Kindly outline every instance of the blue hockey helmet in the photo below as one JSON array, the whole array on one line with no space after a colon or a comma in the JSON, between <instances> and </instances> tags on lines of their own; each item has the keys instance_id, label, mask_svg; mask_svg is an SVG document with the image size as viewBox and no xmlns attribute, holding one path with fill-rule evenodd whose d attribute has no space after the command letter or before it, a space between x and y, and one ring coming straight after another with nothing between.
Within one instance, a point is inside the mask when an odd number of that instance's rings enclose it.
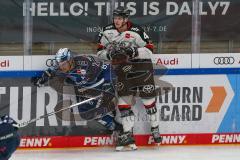
<instances>
[{"instance_id":1,"label":"blue hockey helmet","mask_svg":"<svg viewBox=\"0 0 240 160\"><path fill-rule=\"evenodd\" d=\"M73 53L69 50L71 49L65 48L60 48L57 52L55 58L57 62L58 63L66 61L70 61L72 57L71 53L72 54Z\"/></svg>"}]
</instances>

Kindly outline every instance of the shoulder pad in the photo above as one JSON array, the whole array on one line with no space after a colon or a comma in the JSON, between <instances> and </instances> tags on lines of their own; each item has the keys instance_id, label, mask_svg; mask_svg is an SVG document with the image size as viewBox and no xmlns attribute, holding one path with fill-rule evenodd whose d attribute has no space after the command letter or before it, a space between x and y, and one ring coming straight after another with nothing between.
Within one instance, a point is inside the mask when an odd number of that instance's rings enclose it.
<instances>
[{"instance_id":1,"label":"shoulder pad","mask_svg":"<svg viewBox=\"0 0 240 160\"><path fill-rule=\"evenodd\" d=\"M112 24L105 26L103 29L103 31L113 29L115 28L113 24Z\"/></svg>"},{"instance_id":2,"label":"shoulder pad","mask_svg":"<svg viewBox=\"0 0 240 160\"><path fill-rule=\"evenodd\" d=\"M143 40L147 43L149 43L149 37L145 32L143 28L135 24L134 23L130 29L130 31L136 32L142 39Z\"/></svg>"},{"instance_id":3,"label":"shoulder pad","mask_svg":"<svg viewBox=\"0 0 240 160\"><path fill-rule=\"evenodd\" d=\"M132 28L131 26L130 31L135 31L133 32L141 33L145 31L139 26L135 24L132 24Z\"/></svg>"}]
</instances>

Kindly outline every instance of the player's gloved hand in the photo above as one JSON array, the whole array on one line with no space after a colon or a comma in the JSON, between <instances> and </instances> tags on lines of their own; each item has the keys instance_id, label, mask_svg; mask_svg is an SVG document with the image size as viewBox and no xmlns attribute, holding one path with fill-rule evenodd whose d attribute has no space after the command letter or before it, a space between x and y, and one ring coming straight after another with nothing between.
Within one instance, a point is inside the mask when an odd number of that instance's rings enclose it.
<instances>
[{"instance_id":1,"label":"player's gloved hand","mask_svg":"<svg viewBox=\"0 0 240 160\"><path fill-rule=\"evenodd\" d=\"M137 57L138 55L138 49L135 47L126 47L128 48L124 48L125 52L129 57L130 59L133 58Z\"/></svg>"},{"instance_id":2,"label":"player's gloved hand","mask_svg":"<svg viewBox=\"0 0 240 160\"><path fill-rule=\"evenodd\" d=\"M34 85L38 87L42 87L47 80L42 77L32 77L31 79L31 83Z\"/></svg>"},{"instance_id":3,"label":"player's gloved hand","mask_svg":"<svg viewBox=\"0 0 240 160\"><path fill-rule=\"evenodd\" d=\"M17 122L7 115L5 115L1 117L0 120L0 124L7 123L5 124L10 124L17 129L19 128L19 126Z\"/></svg>"},{"instance_id":4,"label":"player's gloved hand","mask_svg":"<svg viewBox=\"0 0 240 160\"><path fill-rule=\"evenodd\" d=\"M49 79L51 77L54 75L53 71L51 69L47 69L49 70L44 71L41 77L32 77L31 80L31 84L32 82L35 86L40 87L44 86L44 85Z\"/></svg>"},{"instance_id":5,"label":"player's gloved hand","mask_svg":"<svg viewBox=\"0 0 240 160\"><path fill-rule=\"evenodd\" d=\"M111 60L118 54L122 51L122 46L118 43L114 41L111 43L110 43L106 46L106 50L107 54L106 55L109 61L110 60Z\"/></svg>"},{"instance_id":6,"label":"player's gloved hand","mask_svg":"<svg viewBox=\"0 0 240 160\"><path fill-rule=\"evenodd\" d=\"M106 56L108 60L112 60L113 58L117 53L116 47L115 49L113 45L108 45L107 49L106 50Z\"/></svg>"}]
</instances>

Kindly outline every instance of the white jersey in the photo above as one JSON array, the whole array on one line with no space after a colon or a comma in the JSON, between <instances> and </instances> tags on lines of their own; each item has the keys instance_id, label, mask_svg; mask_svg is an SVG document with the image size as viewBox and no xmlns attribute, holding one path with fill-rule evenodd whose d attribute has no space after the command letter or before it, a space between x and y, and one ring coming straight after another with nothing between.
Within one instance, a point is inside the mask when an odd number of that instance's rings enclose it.
<instances>
[{"instance_id":1,"label":"white jersey","mask_svg":"<svg viewBox=\"0 0 240 160\"><path fill-rule=\"evenodd\" d=\"M99 35L98 53L97 53L99 57L107 60L107 56L106 55L108 52L108 46L114 43L120 44L126 47L134 47L138 48L138 51L139 55L135 58L145 59L150 57L152 53L153 45L149 40L149 36L146 34L142 28L130 22L127 23L128 27L127 31L121 32L120 32L115 28L114 24L107 25Z\"/></svg>"}]
</instances>

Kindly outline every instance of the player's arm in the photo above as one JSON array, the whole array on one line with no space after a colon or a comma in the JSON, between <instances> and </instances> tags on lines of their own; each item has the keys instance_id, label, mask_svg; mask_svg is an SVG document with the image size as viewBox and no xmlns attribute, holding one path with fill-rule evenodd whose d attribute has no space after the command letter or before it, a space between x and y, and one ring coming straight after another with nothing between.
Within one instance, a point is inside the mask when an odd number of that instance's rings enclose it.
<instances>
[{"instance_id":1,"label":"player's arm","mask_svg":"<svg viewBox=\"0 0 240 160\"><path fill-rule=\"evenodd\" d=\"M109 53L111 49L111 47L113 44L113 43L109 36L108 38L109 33L111 33L114 28L114 26L112 25L107 25L109 26L104 27L103 31L99 33L98 38L97 55L100 58L106 60L111 60L110 53Z\"/></svg>"},{"instance_id":2,"label":"player's arm","mask_svg":"<svg viewBox=\"0 0 240 160\"><path fill-rule=\"evenodd\" d=\"M149 37L143 29L137 26L134 27L130 30L134 32L135 32L135 45L133 45L129 47L125 48L125 52L127 53L130 58L145 59L150 59L148 58L152 56L151 55L153 50L153 45L150 40Z\"/></svg>"},{"instance_id":3,"label":"player's arm","mask_svg":"<svg viewBox=\"0 0 240 160\"><path fill-rule=\"evenodd\" d=\"M109 60L108 53L108 49L107 51L106 47L109 43L107 37L105 35L105 31L99 33L98 41L97 52L97 56L102 59L107 60Z\"/></svg>"},{"instance_id":4,"label":"player's arm","mask_svg":"<svg viewBox=\"0 0 240 160\"><path fill-rule=\"evenodd\" d=\"M50 68L48 68L48 69L44 71L40 77L33 77L32 76L31 81L35 86L40 87L44 85L51 77L55 76L55 73L56 71Z\"/></svg>"},{"instance_id":5,"label":"player's arm","mask_svg":"<svg viewBox=\"0 0 240 160\"><path fill-rule=\"evenodd\" d=\"M136 42L137 46L140 46L137 49L138 54L137 58L146 59L148 59L151 55L153 51L154 46L146 32L142 29L140 29L139 33L138 31L138 36L136 38Z\"/></svg>"}]
</instances>

